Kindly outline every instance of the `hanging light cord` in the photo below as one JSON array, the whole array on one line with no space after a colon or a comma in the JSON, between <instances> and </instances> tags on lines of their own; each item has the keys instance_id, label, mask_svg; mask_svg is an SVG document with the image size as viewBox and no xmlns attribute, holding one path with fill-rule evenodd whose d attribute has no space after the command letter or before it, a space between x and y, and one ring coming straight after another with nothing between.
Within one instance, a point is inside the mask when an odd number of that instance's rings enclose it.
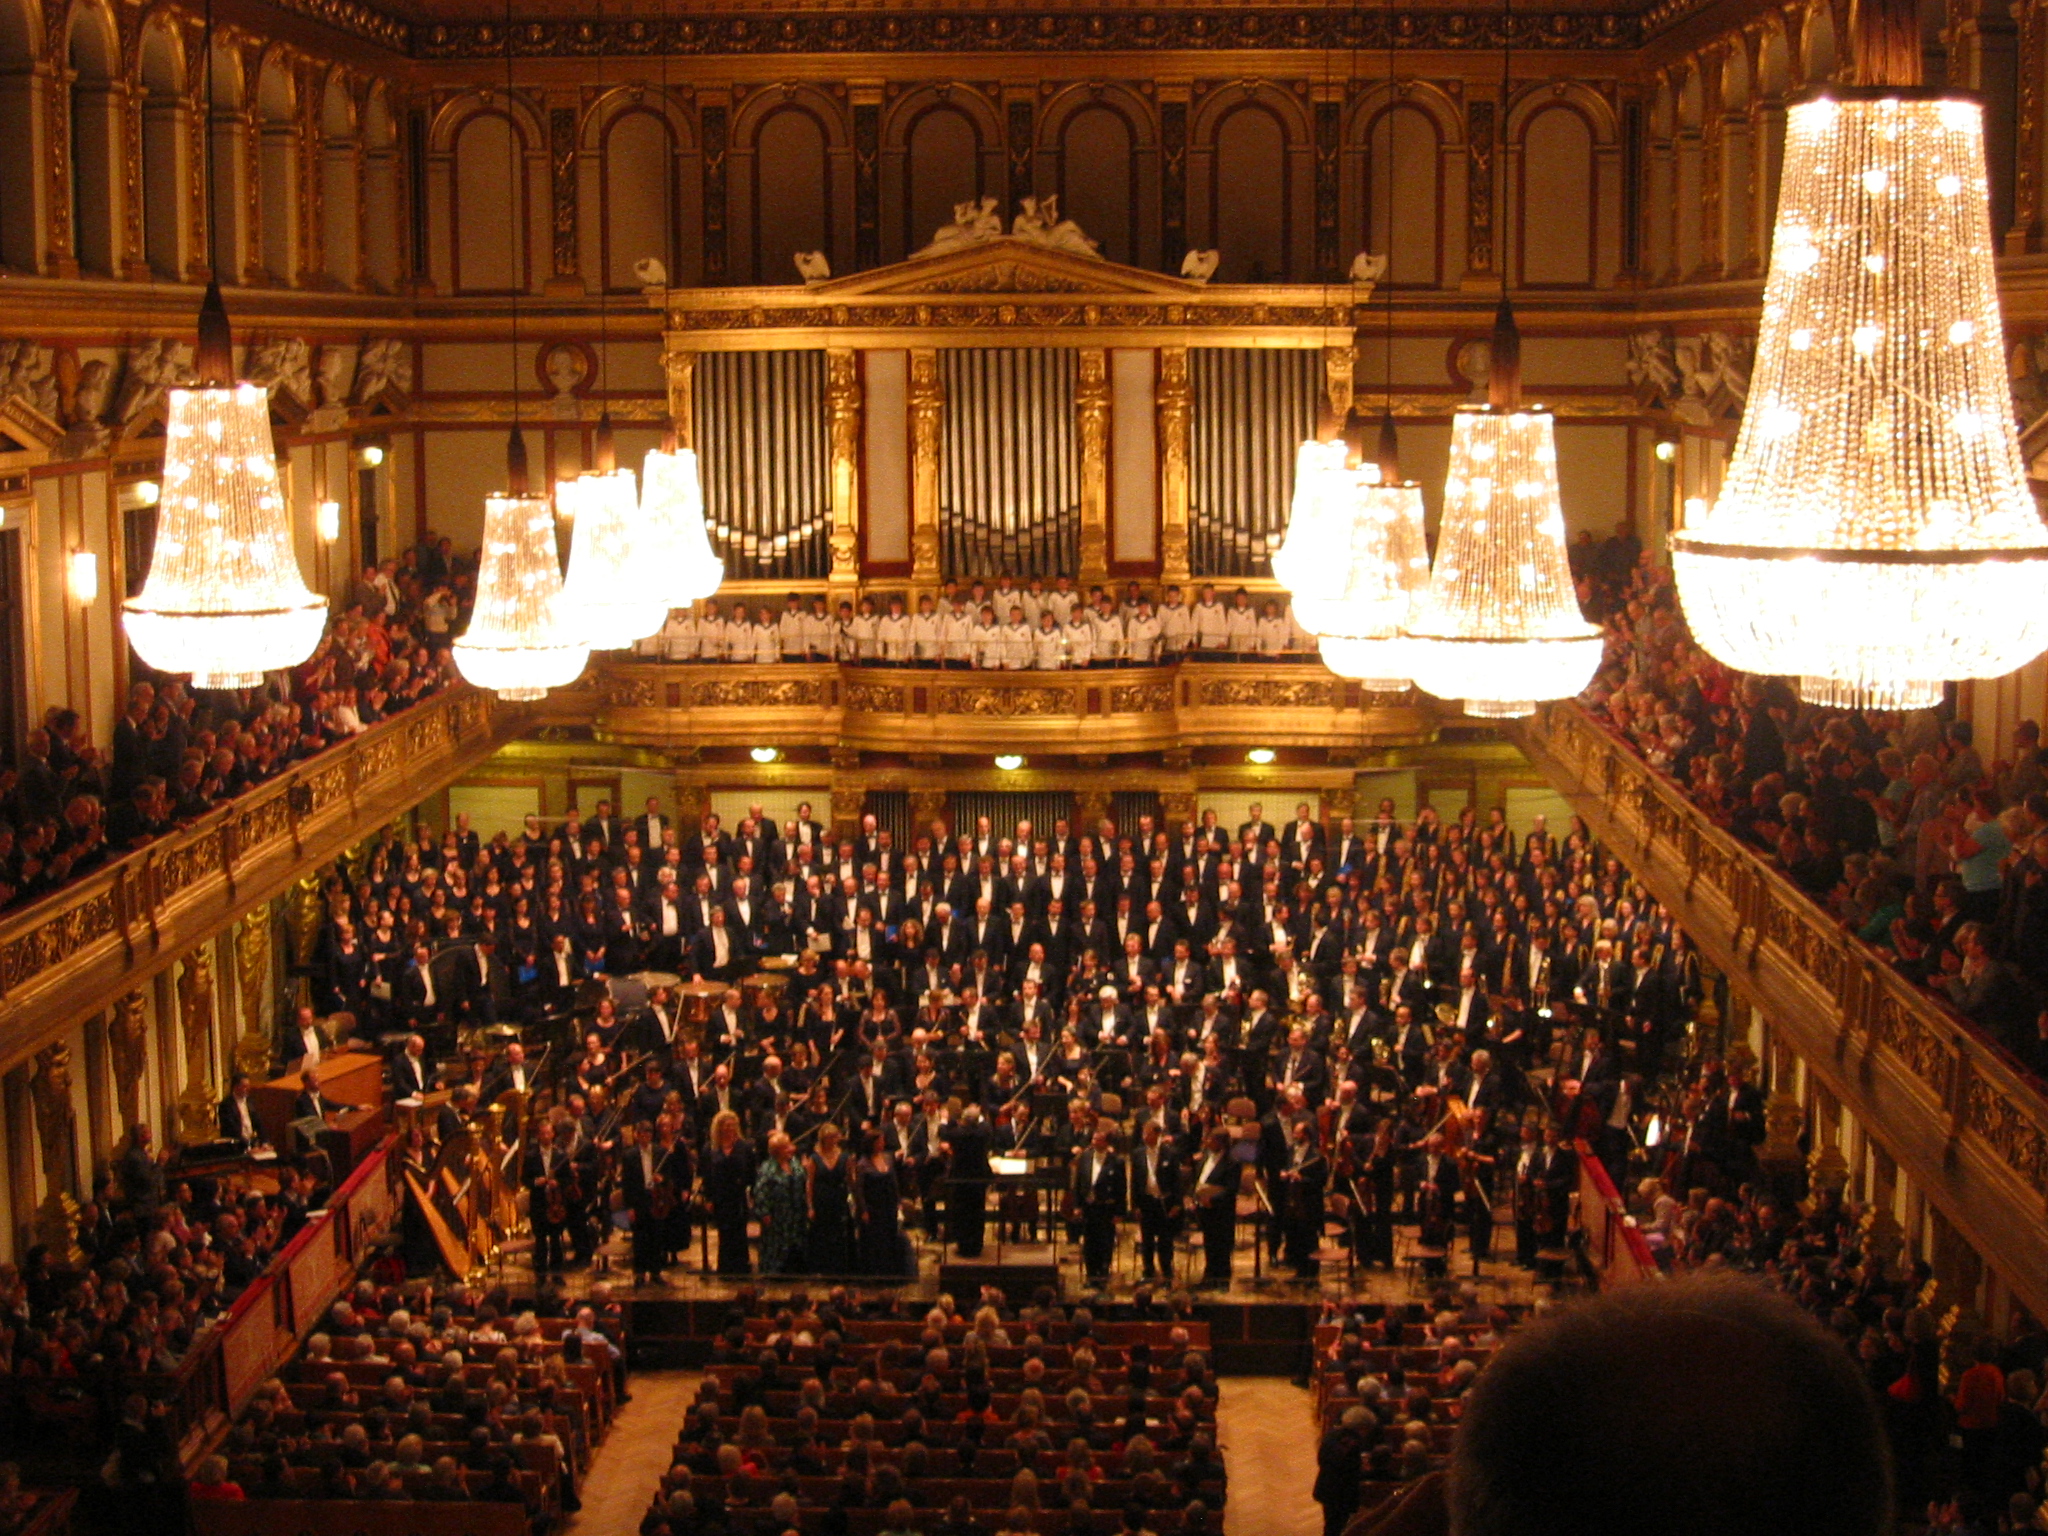
<instances>
[{"instance_id":1,"label":"hanging light cord","mask_svg":"<svg viewBox=\"0 0 2048 1536\"><path fill-rule=\"evenodd\" d=\"M1388 0L1385 14L1388 94L1387 131L1388 148L1386 178L1388 216L1385 261L1380 280L1385 288L1383 373L1385 397L1376 455L1382 484L1397 483L1400 479L1397 433L1392 405L1394 324L1392 256L1397 195L1397 135L1398 131L1395 20L1392 0ZM1368 139L1367 153L1370 160L1371 145Z\"/></svg>"},{"instance_id":2,"label":"hanging light cord","mask_svg":"<svg viewBox=\"0 0 2048 1536\"><path fill-rule=\"evenodd\" d=\"M1495 201L1496 205L1495 260L1501 277L1501 297L1491 338L1488 405L1497 410L1517 410L1521 402L1521 347L1509 295L1507 166L1508 120L1512 87L1512 0L1503 0L1502 83L1494 153Z\"/></svg>"},{"instance_id":3,"label":"hanging light cord","mask_svg":"<svg viewBox=\"0 0 2048 1536\"><path fill-rule=\"evenodd\" d=\"M616 453L608 400L609 380L608 302L609 290L608 251L600 255L599 292L600 353L598 390L600 401L600 415L594 436L592 468L601 473L611 473L616 467ZM596 0L596 53L593 70L599 114L605 110L604 53L605 49L603 0Z\"/></svg>"},{"instance_id":4,"label":"hanging light cord","mask_svg":"<svg viewBox=\"0 0 2048 1536\"><path fill-rule=\"evenodd\" d=\"M214 152L214 25L212 0L206 0L203 12L202 45L203 55L202 148L209 279L198 317L194 365L197 382L202 387L224 388L232 385L234 370L231 332L220 290L218 264L220 246Z\"/></svg>"},{"instance_id":5,"label":"hanging light cord","mask_svg":"<svg viewBox=\"0 0 2048 1536\"><path fill-rule=\"evenodd\" d=\"M507 494L512 497L522 497L529 491L528 463L520 416L521 392L521 357L519 341L519 281L513 283L510 313L511 351L511 403L512 419L507 446ZM507 112L512 110L514 89L513 18L512 0L505 0L503 45ZM522 168L515 135L508 120L508 179L515 192L519 190ZM523 201L515 197L515 206Z\"/></svg>"}]
</instances>

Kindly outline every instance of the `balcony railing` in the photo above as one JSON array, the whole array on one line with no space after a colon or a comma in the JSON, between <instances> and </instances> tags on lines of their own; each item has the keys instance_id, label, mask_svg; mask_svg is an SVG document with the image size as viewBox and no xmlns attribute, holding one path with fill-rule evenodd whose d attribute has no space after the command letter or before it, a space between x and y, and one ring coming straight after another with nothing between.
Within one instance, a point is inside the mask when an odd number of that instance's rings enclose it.
<instances>
[{"instance_id":1,"label":"balcony railing","mask_svg":"<svg viewBox=\"0 0 2048 1536\"><path fill-rule=\"evenodd\" d=\"M643 744L841 746L880 752L986 753L996 750L1105 753L1187 748L1310 745L1390 746L1428 741L1440 722L1439 706L1418 694L1374 694L1332 676L1316 663L1186 662L1161 666L1063 671L986 671L854 666L829 663L730 665L606 659L594 665L579 688L560 691L542 708L548 722L587 724L602 741Z\"/></svg>"},{"instance_id":2,"label":"balcony railing","mask_svg":"<svg viewBox=\"0 0 2048 1536\"><path fill-rule=\"evenodd\" d=\"M488 754L522 724L522 713L496 705L493 696L460 684L296 766L175 831L0 919L0 1070L10 1066L73 1023L110 1006L115 999L261 902L279 893L309 865L329 860L394 813L441 788Z\"/></svg>"},{"instance_id":3,"label":"balcony railing","mask_svg":"<svg viewBox=\"0 0 2048 1536\"><path fill-rule=\"evenodd\" d=\"M1988 1038L1904 978L1761 857L1710 821L1675 784L1643 763L1576 703L1562 703L1515 731L1518 742L1656 895L1823 1082L2038 1315L2048 1300L2048 1098Z\"/></svg>"}]
</instances>

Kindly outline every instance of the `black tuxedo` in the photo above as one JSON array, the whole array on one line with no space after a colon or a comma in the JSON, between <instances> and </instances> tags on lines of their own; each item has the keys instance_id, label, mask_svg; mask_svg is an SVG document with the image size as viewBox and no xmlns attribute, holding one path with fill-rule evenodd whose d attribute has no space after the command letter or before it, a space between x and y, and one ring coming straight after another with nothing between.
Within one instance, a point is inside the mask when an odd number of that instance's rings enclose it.
<instances>
[{"instance_id":1,"label":"black tuxedo","mask_svg":"<svg viewBox=\"0 0 2048 1536\"><path fill-rule=\"evenodd\" d=\"M1113 1152L1099 1154L1091 1149L1075 1157L1070 1195L1082 1212L1084 1270L1090 1281L1106 1281L1115 1248L1115 1222L1127 1207L1129 1199L1128 1173L1123 1159Z\"/></svg>"},{"instance_id":2,"label":"black tuxedo","mask_svg":"<svg viewBox=\"0 0 2048 1536\"><path fill-rule=\"evenodd\" d=\"M1140 1144L1129 1156L1130 1197L1140 1219L1140 1263L1146 1276L1162 1274L1171 1280L1173 1264L1173 1244L1182 1216L1186 1170L1162 1137L1155 1148Z\"/></svg>"}]
</instances>

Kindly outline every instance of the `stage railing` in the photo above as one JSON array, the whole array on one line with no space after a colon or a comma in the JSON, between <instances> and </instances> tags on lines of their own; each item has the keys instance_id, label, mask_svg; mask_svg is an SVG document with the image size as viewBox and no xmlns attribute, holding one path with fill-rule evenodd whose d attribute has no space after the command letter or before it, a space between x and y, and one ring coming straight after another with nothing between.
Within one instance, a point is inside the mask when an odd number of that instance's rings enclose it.
<instances>
[{"instance_id":1,"label":"stage railing","mask_svg":"<svg viewBox=\"0 0 2048 1536\"><path fill-rule=\"evenodd\" d=\"M1579 1181L1578 1220L1584 1240L1584 1258L1603 1287L1658 1278L1660 1272L1646 1238L1629 1213L1607 1170L1585 1141L1576 1142Z\"/></svg>"},{"instance_id":2,"label":"stage railing","mask_svg":"<svg viewBox=\"0 0 2048 1536\"><path fill-rule=\"evenodd\" d=\"M170 1397L180 1448L188 1461L211 1444L264 1380L290 1359L354 1276L399 1209L388 1138L334 1191L325 1208L317 1213L237 1298L221 1324L201 1335L174 1377Z\"/></svg>"}]
</instances>

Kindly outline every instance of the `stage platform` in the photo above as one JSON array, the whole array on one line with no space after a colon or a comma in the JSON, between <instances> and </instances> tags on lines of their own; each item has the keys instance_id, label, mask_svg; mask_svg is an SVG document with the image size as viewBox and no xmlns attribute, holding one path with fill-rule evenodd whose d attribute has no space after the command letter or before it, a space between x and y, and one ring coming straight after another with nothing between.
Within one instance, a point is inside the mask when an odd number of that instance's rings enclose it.
<instances>
[{"instance_id":1,"label":"stage platform","mask_svg":"<svg viewBox=\"0 0 2048 1536\"><path fill-rule=\"evenodd\" d=\"M1072 1246L1007 1242L998 1261L992 1242L980 1262L961 1260L934 1243L920 1245L918 1277L892 1282L869 1277L777 1276L726 1277L703 1273L701 1243L657 1285L632 1286L623 1242L615 1243L610 1275L574 1268L563 1277L572 1296L581 1296L599 1279L631 1309L632 1364L638 1369L701 1367L735 1297L749 1287L767 1303L801 1292L814 1300L836 1286L931 1301L948 1288L965 1311L982 1283L1002 1284L1013 1299L1022 1300L1041 1285L1054 1285L1068 1304L1096 1295L1127 1302L1140 1287L1188 1291L1198 1317L1210 1324L1216 1370L1225 1375L1297 1375L1305 1369L1310 1334L1326 1300L1365 1300L1391 1304L1426 1301L1447 1286L1472 1289L1483 1303L1529 1303L1542 1296L1579 1288L1576 1281L1550 1285L1498 1256L1480 1265L1477 1275L1462 1244L1451 1252L1447 1278L1427 1281L1414 1254L1412 1229L1397 1230L1395 1265L1390 1269L1327 1263L1313 1282L1255 1267L1248 1246L1238 1252L1228 1287L1196 1288L1202 1266L1183 1252L1174 1283L1142 1280L1128 1242L1123 1245L1107 1292L1087 1285ZM511 1262L488 1277L519 1295L532 1295L535 1278L523 1263Z\"/></svg>"}]
</instances>

